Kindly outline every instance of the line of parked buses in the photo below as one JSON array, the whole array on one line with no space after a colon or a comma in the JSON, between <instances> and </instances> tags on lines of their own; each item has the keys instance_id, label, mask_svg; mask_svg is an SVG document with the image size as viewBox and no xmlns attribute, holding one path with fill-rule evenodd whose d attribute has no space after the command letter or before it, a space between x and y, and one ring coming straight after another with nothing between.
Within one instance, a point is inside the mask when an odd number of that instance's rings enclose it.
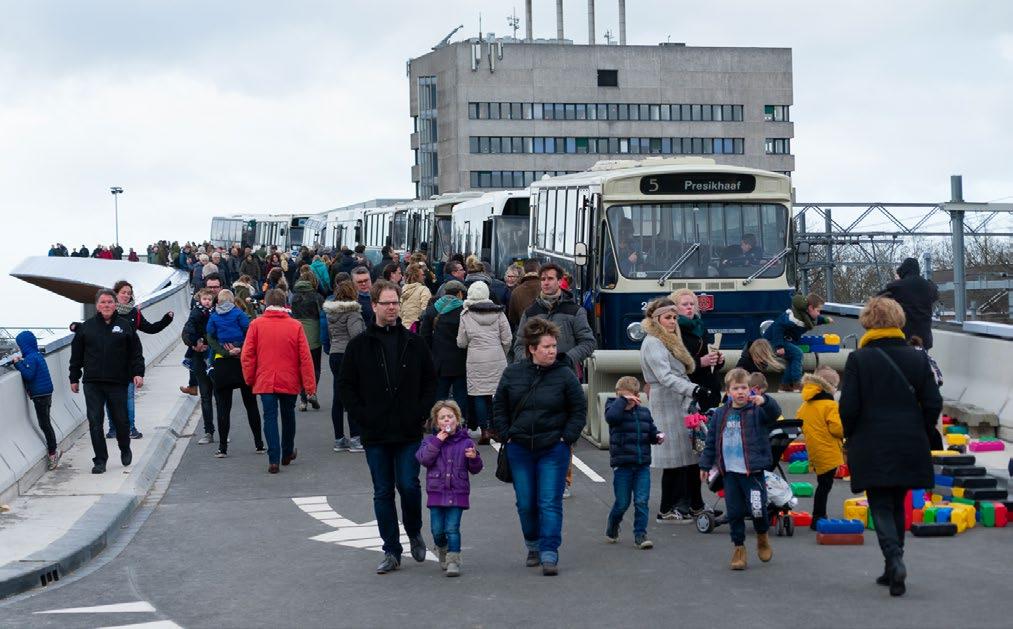
<instances>
[{"instance_id":1,"label":"line of parked buses","mask_svg":"<svg viewBox=\"0 0 1013 629\"><path fill-rule=\"evenodd\" d=\"M526 189L443 194L426 200L380 200L310 215L240 215L213 218L211 240L214 244L275 245L282 249L314 244L332 248L365 246L368 258L379 262L381 248L388 243L400 252L416 250L425 242L430 258L438 268L454 253L474 254L491 265L490 271L501 278L510 264L531 257L560 264L572 277L572 290L587 310L600 348L588 367L593 381L595 368L605 374L631 361L644 335L639 325L646 302L684 286L698 293L708 330L722 333L722 347L737 349L760 334L760 322L773 318L788 306L794 283L794 258L792 254L791 186L789 178L778 173L718 164L707 158L682 157L600 162L586 172L543 178Z\"/></svg>"}]
</instances>

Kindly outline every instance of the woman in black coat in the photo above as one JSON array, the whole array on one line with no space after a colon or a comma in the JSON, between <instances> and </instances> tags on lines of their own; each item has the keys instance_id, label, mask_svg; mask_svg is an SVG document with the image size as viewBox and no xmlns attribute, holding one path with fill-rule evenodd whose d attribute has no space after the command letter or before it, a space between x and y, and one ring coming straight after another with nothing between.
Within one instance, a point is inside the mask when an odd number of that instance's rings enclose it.
<instances>
[{"instance_id":1,"label":"woman in black coat","mask_svg":"<svg viewBox=\"0 0 1013 629\"><path fill-rule=\"evenodd\" d=\"M905 322L904 312L898 302L885 297L873 297L861 312L859 321L867 331L859 342L859 349L848 357L841 389L840 410L847 446L852 492L866 492L879 543L885 559L885 572L877 580L877 584L889 586L891 595L899 596L905 593L906 568L903 562L904 532L904 503L907 490L934 487L934 474L930 450L941 441L935 426L942 407L942 400L926 353L908 345L901 330Z\"/></svg>"},{"instance_id":2,"label":"woman in black coat","mask_svg":"<svg viewBox=\"0 0 1013 629\"><path fill-rule=\"evenodd\" d=\"M517 360L506 368L500 380L493 402L493 426L509 462L522 532L528 551L526 563L528 567L542 566L543 575L556 576L563 517L562 499L572 446L579 437L586 420L587 405L586 398L568 359L557 351L558 325L537 316L528 321L520 332L526 359Z\"/></svg>"},{"instance_id":3,"label":"woman in black coat","mask_svg":"<svg viewBox=\"0 0 1013 629\"><path fill-rule=\"evenodd\" d=\"M445 400L453 392L453 396L466 418L470 430L478 427L473 413L469 409L466 378L467 350L458 347L457 340L464 299L468 291L462 282L456 281L447 282L445 293L424 311L420 322L419 333L429 346L438 378L436 395L438 400Z\"/></svg>"},{"instance_id":4,"label":"woman in black coat","mask_svg":"<svg viewBox=\"0 0 1013 629\"><path fill-rule=\"evenodd\" d=\"M722 381L720 372L724 362L724 356L718 351L711 351L714 336L705 328L700 315L697 295L688 289L679 289L671 294L670 299L675 303L678 313L678 322L683 343L695 362L695 368L689 376L689 380L700 387L699 396L702 411L718 406L721 400ZM692 476L695 482L699 475L694 472ZM699 483L695 491L699 494Z\"/></svg>"}]
</instances>

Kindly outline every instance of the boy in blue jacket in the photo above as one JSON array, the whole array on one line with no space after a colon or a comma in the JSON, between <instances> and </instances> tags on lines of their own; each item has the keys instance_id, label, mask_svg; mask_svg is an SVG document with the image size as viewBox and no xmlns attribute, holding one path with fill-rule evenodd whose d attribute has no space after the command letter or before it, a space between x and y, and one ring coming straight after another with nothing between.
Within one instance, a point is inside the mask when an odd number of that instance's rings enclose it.
<instances>
[{"instance_id":1,"label":"boy in blue jacket","mask_svg":"<svg viewBox=\"0 0 1013 629\"><path fill-rule=\"evenodd\" d=\"M44 357L38 349L37 339L33 333L27 330L19 333L15 338L21 354L11 358L15 368L20 372L36 411L38 424L45 437L48 455L48 469L53 470L57 468L60 456L57 447L57 443L50 416L54 386Z\"/></svg>"},{"instance_id":2,"label":"boy in blue jacket","mask_svg":"<svg viewBox=\"0 0 1013 629\"><path fill-rule=\"evenodd\" d=\"M759 560L768 562L773 555L768 536L769 522L766 510L767 500L764 471L774 463L768 435L777 419L761 411L765 401L762 395L753 395L750 389L748 372L740 368L734 368L724 378L730 400L717 409L711 419L705 447L699 462L701 479L705 483L712 468L722 475L731 537L735 548L730 566L733 571L746 569L745 532L745 517L750 514L757 536L757 549Z\"/></svg>"},{"instance_id":3,"label":"boy in blue jacket","mask_svg":"<svg viewBox=\"0 0 1013 629\"><path fill-rule=\"evenodd\" d=\"M607 519L606 538L609 543L618 543L620 523L631 502L631 495L634 503L634 542L637 549L650 549L654 544L645 536L649 512L651 444L661 444L666 436L659 432L648 409L642 407L639 399L640 383L635 377L627 376L619 379L616 385L616 396L606 404L605 418L609 426L610 440L610 466L614 469L613 484L615 501Z\"/></svg>"},{"instance_id":4,"label":"boy in blue jacket","mask_svg":"<svg viewBox=\"0 0 1013 629\"><path fill-rule=\"evenodd\" d=\"M778 356L783 356L787 364L780 387L780 391L801 391L803 353L798 346L803 334L817 326L831 323L831 318L820 315L824 300L813 292L806 296L795 294L792 299L791 307L777 317L763 334L763 338L769 341Z\"/></svg>"}]
</instances>

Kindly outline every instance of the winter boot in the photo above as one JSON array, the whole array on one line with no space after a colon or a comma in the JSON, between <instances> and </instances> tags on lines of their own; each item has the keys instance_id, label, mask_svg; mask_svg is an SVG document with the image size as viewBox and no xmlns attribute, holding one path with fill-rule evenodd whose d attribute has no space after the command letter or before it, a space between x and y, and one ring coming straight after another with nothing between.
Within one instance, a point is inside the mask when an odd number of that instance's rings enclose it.
<instances>
[{"instance_id":1,"label":"winter boot","mask_svg":"<svg viewBox=\"0 0 1013 629\"><path fill-rule=\"evenodd\" d=\"M746 555L746 548L742 545L735 545L732 560L730 566L731 570L745 570L747 566Z\"/></svg>"},{"instance_id":2,"label":"winter boot","mask_svg":"<svg viewBox=\"0 0 1013 629\"><path fill-rule=\"evenodd\" d=\"M887 572L889 575L889 591L890 595L895 597L904 595L906 591L906 567L899 555L888 560Z\"/></svg>"},{"instance_id":3,"label":"winter boot","mask_svg":"<svg viewBox=\"0 0 1013 629\"><path fill-rule=\"evenodd\" d=\"M773 551L769 541L768 533L757 533L757 547L758 557L762 562L766 562L770 561L773 555Z\"/></svg>"},{"instance_id":4,"label":"winter boot","mask_svg":"<svg viewBox=\"0 0 1013 629\"><path fill-rule=\"evenodd\" d=\"M447 550L448 546L437 546L438 555L439 561L440 566L442 570L447 570L448 562L447 557L448 553Z\"/></svg>"},{"instance_id":5,"label":"winter boot","mask_svg":"<svg viewBox=\"0 0 1013 629\"><path fill-rule=\"evenodd\" d=\"M446 574L447 577L456 577L461 575L461 561L460 552L448 552L446 556L447 563Z\"/></svg>"}]
</instances>

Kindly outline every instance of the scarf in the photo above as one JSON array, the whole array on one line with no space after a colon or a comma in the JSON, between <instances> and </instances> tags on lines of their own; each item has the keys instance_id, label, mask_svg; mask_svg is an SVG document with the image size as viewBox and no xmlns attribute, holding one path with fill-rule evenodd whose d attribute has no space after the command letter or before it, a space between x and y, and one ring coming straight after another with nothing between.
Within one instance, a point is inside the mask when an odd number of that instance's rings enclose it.
<instances>
[{"instance_id":1,"label":"scarf","mask_svg":"<svg viewBox=\"0 0 1013 629\"><path fill-rule=\"evenodd\" d=\"M543 292L539 292L539 299L543 301L551 307L555 305L561 298L563 294L562 289L554 295L547 295Z\"/></svg>"},{"instance_id":2,"label":"scarf","mask_svg":"<svg viewBox=\"0 0 1013 629\"><path fill-rule=\"evenodd\" d=\"M118 314L123 316L127 316L134 307L135 302L132 298L130 301L125 304L117 302L116 309Z\"/></svg>"},{"instance_id":3,"label":"scarf","mask_svg":"<svg viewBox=\"0 0 1013 629\"><path fill-rule=\"evenodd\" d=\"M223 315L227 313L236 307L234 302L220 302L216 307L216 312L221 315Z\"/></svg>"},{"instance_id":4,"label":"scarf","mask_svg":"<svg viewBox=\"0 0 1013 629\"><path fill-rule=\"evenodd\" d=\"M442 315L452 311L454 309L463 307L463 301L455 296L449 295L445 295L437 300L434 305L437 312Z\"/></svg>"},{"instance_id":5,"label":"scarf","mask_svg":"<svg viewBox=\"0 0 1013 629\"><path fill-rule=\"evenodd\" d=\"M687 375L693 373L695 366L695 362L683 343L678 325L673 333L666 330L656 321L649 317L642 320L642 328L646 333L659 339L674 357L682 363L685 367Z\"/></svg>"},{"instance_id":6,"label":"scarf","mask_svg":"<svg viewBox=\"0 0 1013 629\"><path fill-rule=\"evenodd\" d=\"M892 327L887 328L876 328L868 330L859 341L858 346L860 349L870 342L887 338L905 339L905 335L900 328Z\"/></svg>"},{"instance_id":7,"label":"scarf","mask_svg":"<svg viewBox=\"0 0 1013 629\"><path fill-rule=\"evenodd\" d=\"M678 321L679 327L684 331L698 337L698 338L703 339L706 334L706 329L700 317L699 316L687 317L683 315L678 315Z\"/></svg>"}]
</instances>

